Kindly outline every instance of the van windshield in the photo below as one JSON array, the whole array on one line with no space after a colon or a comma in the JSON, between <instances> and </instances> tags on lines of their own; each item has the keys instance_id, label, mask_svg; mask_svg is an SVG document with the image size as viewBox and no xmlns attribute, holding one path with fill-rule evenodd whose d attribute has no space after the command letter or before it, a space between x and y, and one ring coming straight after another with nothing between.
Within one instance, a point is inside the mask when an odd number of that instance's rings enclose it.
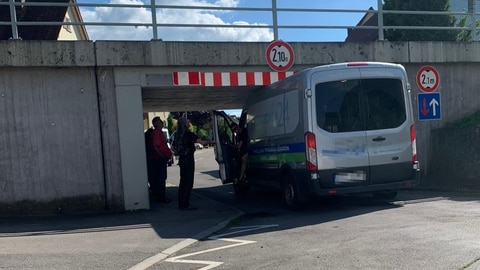
<instances>
[{"instance_id":1,"label":"van windshield","mask_svg":"<svg viewBox=\"0 0 480 270\"><path fill-rule=\"evenodd\" d=\"M315 95L317 123L319 127L326 131L334 133L339 132L345 132L394 128L400 126L406 119L406 114L404 93L401 79L382 78L378 79L345 80L326 82L317 84L315 88Z\"/></svg>"}]
</instances>

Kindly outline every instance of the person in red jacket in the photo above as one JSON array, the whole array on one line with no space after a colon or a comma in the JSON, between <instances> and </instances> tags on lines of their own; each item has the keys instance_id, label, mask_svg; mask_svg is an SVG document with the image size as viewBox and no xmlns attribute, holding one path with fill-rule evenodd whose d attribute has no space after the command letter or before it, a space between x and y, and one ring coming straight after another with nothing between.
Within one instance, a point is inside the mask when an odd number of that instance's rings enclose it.
<instances>
[{"instance_id":1,"label":"person in red jacket","mask_svg":"<svg viewBox=\"0 0 480 270\"><path fill-rule=\"evenodd\" d=\"M163 125L163 121L158 117L154 117L152 121L154 128L152 135L152 143L153 151L152 155L153 163L153 171L154 175L152 183L152 194L156 202L167 203L172 201L166 197L167 162L172 158L172 152L168 146L166 139L162 131Z\"/></svg>"}]
</instances>

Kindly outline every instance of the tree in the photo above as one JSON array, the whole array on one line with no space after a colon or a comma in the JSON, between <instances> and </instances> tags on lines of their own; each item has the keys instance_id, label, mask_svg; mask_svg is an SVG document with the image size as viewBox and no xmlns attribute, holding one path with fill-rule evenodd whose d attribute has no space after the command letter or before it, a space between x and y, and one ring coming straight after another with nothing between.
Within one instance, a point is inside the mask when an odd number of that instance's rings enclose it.
<instances>
[{"instance_id":1,"label":"tree","mask_svg":"<svg viewBox=\"0 0 480 270\"><path fill-rule=\"evenodd\" d=\"M190 111L188 112L170 112L173 118L177 120L181 117L186 114L187 119L189 119L192 125L192 131L199 137L203 139L211 139L212 121L211 111Z\"/></svg>"},{"instance_id":2,"label":"tree","mask_svg":"<svg viewBox=\"0 0 480 270\"><path fill-rule=\"evenodd\" d=\"M471 34L471 30L462 30L458 33L457 37L457 41L472 41L473 39ZM471 22L471 21L470 17L466 16L462 16L458 21L457 26L462 27L470 26ZM480 21L477 20L475 24L475 28L477 29L480 25ZM475 36L478 36L480 32L478 31L480 30L475 30Z\"/></svg>"},{"instance_id":3,"label":"tree","mask_svg":"<svg viewBox=\"0 0 480 270\"><path fill-rule=\"evenodd\" d=\"M167 118L167 126L170 134L172 134L176 129L176 121L174 121L172 114L168 114L170 115Z\"/></svg>"},{"instance_id":4,"label":"tree","mask_svg":"<svg viewBox=\"0 0 480 270\"><path fill-rule=\"evenodd\" d=\"M462 41L463 38L468 40L468 36L462 35L462 31L456 30L428 30L392 29L386 29L384 37L390 41ZM437 15L423 14L404 14L384 13L384 26L431 26L452 27L456 25L456 19L454 15L446 14ZM450 0L384 0L383 10L425 11L450 11Z\"/></svg>"},{"instance_id":5,"label":"tree","mask_svg":"<svg viewBox=\"0 0 480 270\"><path fill-rule=\"evenodd\" d=\"M202 126L206 123L211 122L211 112L209 111L189 111L187 112L170 112L170 113L174 119L178 120L180 117L185 116L188 118L193 125L197 125Z\"/></svg>"}]
</instances>

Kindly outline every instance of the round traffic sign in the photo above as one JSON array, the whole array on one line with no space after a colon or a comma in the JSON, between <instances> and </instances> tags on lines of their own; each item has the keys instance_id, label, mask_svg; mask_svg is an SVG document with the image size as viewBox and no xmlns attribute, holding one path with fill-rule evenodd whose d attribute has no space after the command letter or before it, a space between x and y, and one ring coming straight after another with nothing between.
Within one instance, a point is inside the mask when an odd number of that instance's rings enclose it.
<instances>
[{"instance_id":1,"label":"round traffic sign","mask_svg":"<svg viewBox=\"0 0 480 270\"><path fill-rule=\"evenodd\" d=\"M435 91L438 87L440 82L440 77L438 71L432 66L426 65L419 69L417 73L416 80L417 84L421 91L426 92L431 92Z\"/></svg>"},{"instance_id":2,"label":"round traffic sign","mask_svg":"<svg viewBox=\"0 0 480 270\"><path fill-rule=\"evenodd\" d=\"M277 40L270 43L266 50L266 60L268 64L273 70L278 71L286 71L291 68L294 62L294 52L291 46L287 43L281 40Z\"/></svg>"}]
</instances>

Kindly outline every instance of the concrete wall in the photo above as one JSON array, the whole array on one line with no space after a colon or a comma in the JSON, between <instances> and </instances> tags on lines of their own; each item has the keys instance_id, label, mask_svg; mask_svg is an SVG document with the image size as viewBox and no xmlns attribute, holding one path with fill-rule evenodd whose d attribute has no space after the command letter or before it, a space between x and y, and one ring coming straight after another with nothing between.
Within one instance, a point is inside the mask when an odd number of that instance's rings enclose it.
<instances>
[{"instance_id":1,"label":"concrete wall","mask_svg":"<svg viewBox=\"0 0 480 270\"><path fill-rule=\"evenodd\" d=\"M416 119L417 145L418 153L418 157L421 163L422 175L427 176L430 174L430 170L436 167L430 163L436 160L429 158L429 154L436 146L431 143L431 131L439 129L445 125L472 114L480 109L480 89L476 78L480 71L480 63L459 62L461 63L451 62L453 63L433 63L439 73L441 82L438 91L441 98L441 120L421 121L418 120L418 107L417 94L421 92L416 84L415 79L417 72L425 63L405 64L412 87L412 101L415 109L414 114Z\"/></svg>"},{"instance_id":2,"label":"concrete wall","mask_svg":"<svg viewBox=\"0 0 480 270\"><path fill-rule=\"evenodd\" d=\"M480 125L474 127L452 128L445 128L433 130L430 142L430 151L429 155L430 163L429 174L422 180L422 186L426 188L445 190L470 191L480 191L480 183L479 179L480 171Z\"/></svg>"},{"instance_id":3,"label":"concrete wall","mask_svg":"<svg viewBox=\"0 0 480 270\"><path fill-rule=\"evenodd\" d=\"M114 72L112 68L97 67L96 72L97 83L100 118L100 130L102 137L102 143L98 147L102 149L103 156L104 179L97 179L105 182L105 194L106 202L105 207L108 209L124 209L123 185L121 167L120 139L118 123L116 93L114 79Z\"/></svg>"},{"instance_id":4,"label":"concrete wall","mask_svg":"<svg viewBox=\"0 0 480 270\"><path fill-rule=\"evenodd\" d=\"M105 188L102 155L99 112L94 70L80 67L64 69L50 68L8 68L2 67L0 71L0 116L0 150L0 212L9 211L22 211L11 202L22 202L21 207L31 204L30 208L36 210L44 208L55 209L59 211L83 209L86 204L90 208L103 208L105 203L104 198Z\"/></svg>"},{"instance_id":5,"label":"concrete wall","mask_svg":"<svg viewBox=\"0 0 480 270\"><path fill-rule=\"evenodd\" d=\"M96 41L95 45L98 66L158 66L185 67L189 68L194 67L229 67L236 70L246 67L260 67L268 71L264 53L269 43L259 42L164 42L160 41L138 42L112 41ZM473 42L468 43L452 42L361 42L349 43L337 42L319 43L307 42L305 43L290 43L295 53L295 61L292 70L298 70L308 67L324 64L348 61L380 61L400 63L439 63L480 62L480 44Z\"/></svg>"},{"instance_id":6,"label":"concrete wall","mask_svg":"<svg viewBox=\"0 0 480 270\"><path fill-rule=\"evenodd\" d=\"M103 68L95 66L94 47L92 42L40 42L6 41L0 43L0 144L0 210L0 214L23 214L91 211L109 209L124 210L124 199L121 169L115 85L113 68Z\"/></svg>"},{"instance_id":7,"label":"concrete wall","mask_svg":"<svg viewBox=\"0 0 480 270\"><path fill-rule=\"evenodd\" d=\"M144 159L143 140L138 137L142 128L142 114L139 103L146 70L162 69L162 73L181 70L197 70L206 69L220 71L268 70L265 59L265 49L268 43L144 42L98 41L94 43L86 41L69 42L0 40L0 171L0 213L74 211L98 209L143 209L149 207L146 196ZM477 77L480 72L480 43L424 42L374 42L370 43L292 43L296 56L293 70L330 63L348 61L384 61L404 64L410 78L414 108L418 108L416 96L419 91L414 80L417 72L424 64L435 65L442 79L440 84L442 119L435 121L416 121L418 154L425 177L433 167L428 154L436 146L431 144L431 131L474 112L480 108L480 90L477 85ZM133 126L140 131L129 131Z\"/></svg>"}]
</instances>

